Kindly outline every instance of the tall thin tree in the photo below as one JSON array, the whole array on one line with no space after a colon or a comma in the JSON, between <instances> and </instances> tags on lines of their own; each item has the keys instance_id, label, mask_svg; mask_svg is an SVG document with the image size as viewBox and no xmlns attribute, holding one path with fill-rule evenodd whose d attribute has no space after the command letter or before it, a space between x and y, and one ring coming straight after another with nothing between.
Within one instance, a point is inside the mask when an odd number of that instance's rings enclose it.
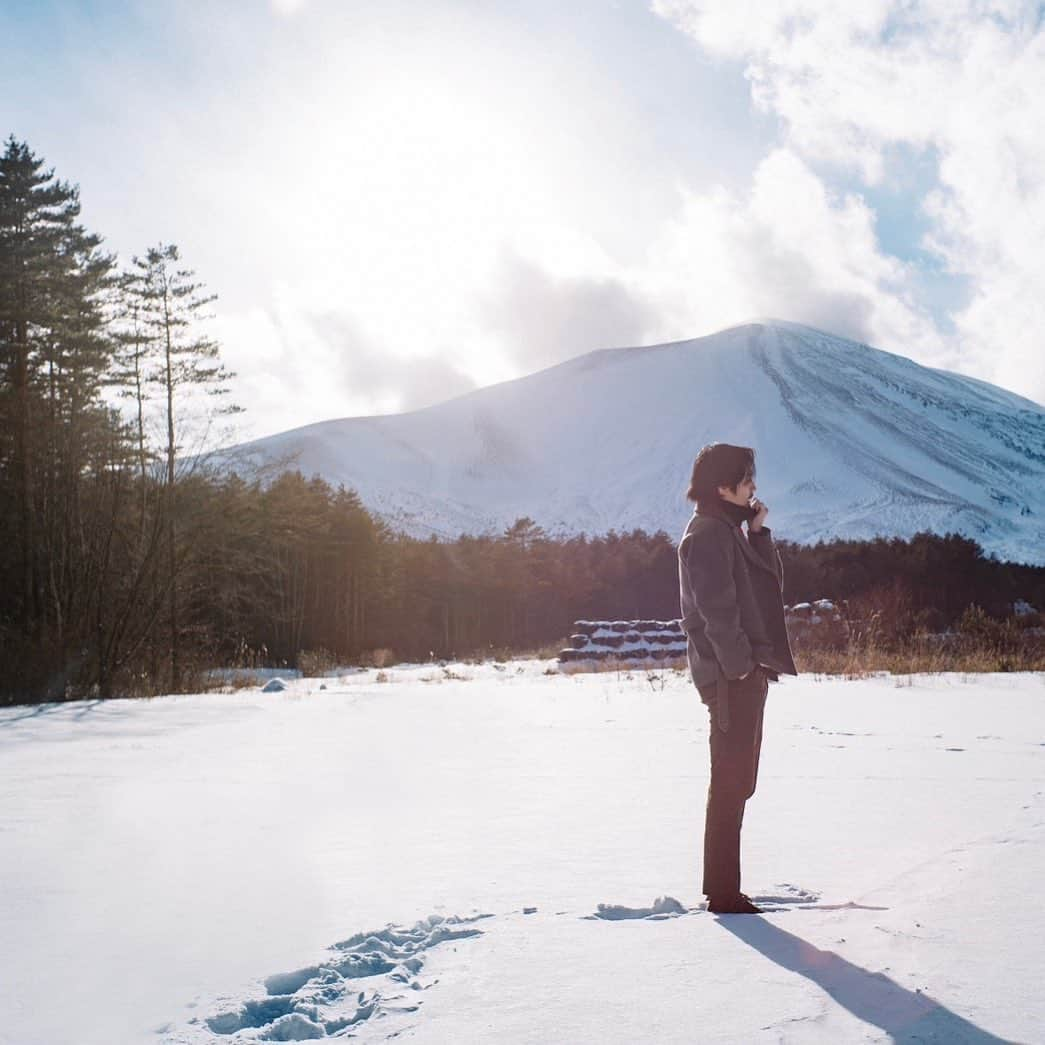
<instances>
[{"instance_id":1,"label":"tall thin tree","mask_svg":"<svg viewBox=\"0 0 1045 1045\"><path fill-rule=\"evenodd\" d=\"M195 276L194 271L179 267L180 255L176 244L160 244L133 260L127 287L137 304L146 339L156 344L156 365L147 378L159 386L165 406L166 435L165 462L168 586L169 646L171 685L176 691L181 679L178 588L177 515L176 485L182 446L179 430L191 407L202 397L227 395L232 374L220 363L218 343L203 332L208 306L216 299ZM215 413L233 412L238 408L232 406L205 412L204 423Z\"/></svg>"}]
</instances>

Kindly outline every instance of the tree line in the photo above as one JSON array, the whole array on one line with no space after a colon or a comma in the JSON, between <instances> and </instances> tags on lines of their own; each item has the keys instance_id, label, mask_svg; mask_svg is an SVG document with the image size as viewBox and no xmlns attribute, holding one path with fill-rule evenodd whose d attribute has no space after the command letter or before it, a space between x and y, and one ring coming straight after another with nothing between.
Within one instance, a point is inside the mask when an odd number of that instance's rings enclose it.
<instances>
[{"instance_id":1,"label":"tree line","mask_svg":"<svg viewBox=\"0 0 1045 1045\"><path fill-rule=\"evenodd\" d=\"M185 588L184 481L193 473L193 434L230 408L215 408L207 402L227 393L229 376L220 362L218 345L202 333L210 297L170 244L153 245L123 267L80 222L79 188L57 178L28 146L11 136L0 158L0 521L0 659L3 690L10 695L60 695L87 685L106 696L131 663L165 661L165 675L176 689L180 683L184 635L180 599Z\"/></svg>"},{"instance_id":2,"label":"tree line","mask_svg":"<svg viewBox=\"0 0 1045 1045\"><path fill-rule=\"evenodd\" d=\"M0 608L0 702L171 692L199 686L207 669L221 665L288 666L309 663L486 656L556 648L578 619L673 619L679 614L675 538L641 531L554 539L525 517L499 535L420 540L394 533L368 512L354 492L290 470L259 478L206 468L205 448L216 421L237 409L227 403L229 378L216 343L206 333L210 295L170 244L157 244L122 266L80 222L79 190L55 177L23 142L10 138L0 159ZM955 622L971 604L1003 617L1017 598L1045 607L1045 569L997 562L966 537L920 534L911 540L837 541L807 547L781 542L787 602L829 597L884 614L899 629L939 629Z\"/></svg>"}]
</instances>

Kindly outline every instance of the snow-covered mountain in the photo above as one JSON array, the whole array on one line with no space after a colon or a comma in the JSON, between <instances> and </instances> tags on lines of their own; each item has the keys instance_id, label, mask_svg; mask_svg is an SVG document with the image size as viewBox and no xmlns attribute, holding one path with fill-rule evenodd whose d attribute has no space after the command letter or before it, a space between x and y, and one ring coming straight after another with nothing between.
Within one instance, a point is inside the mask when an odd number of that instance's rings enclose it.
<instances>
[{"instance_id":1,"label":"snow-covered mountain","mask_svg":"<svg viewBox=\"0 0 1045 1045\"><path fill-rule=\"evenodd\" d=\"M794 323L772 320L734 327L706 337L663 345L596 351L520 379L481 389L413 413L325 421L247 444L229 451L237 469L285 458L302 471L356 489L367 507L404 532L425 536L500 531L524 514L555 534L640 528L679 533L691 511L684 495L693 458L703 444L718 440L756 448L758 494L771 508L769 521L776 534L802 543L837 537L908 536L920 530L963 533L1004 559L1045 564L1045 407L997 387Z\"/></svg>"}]
</instances>

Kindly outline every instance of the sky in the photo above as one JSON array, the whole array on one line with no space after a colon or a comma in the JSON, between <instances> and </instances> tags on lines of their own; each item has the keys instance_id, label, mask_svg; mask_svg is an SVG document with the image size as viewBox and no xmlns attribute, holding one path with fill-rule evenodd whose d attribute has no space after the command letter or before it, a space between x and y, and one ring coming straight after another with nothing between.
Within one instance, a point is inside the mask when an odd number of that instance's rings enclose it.
<instances>
[{"instance_id":1,"label":"sky","mask_svg":"<svg viewBox=\"0 0 1045 1045\"><path fill-rule=\"evenodd\" d=\"M8 0L0 8L0 133L23 140L63 178L80 185L84 221L124 263L156 243L177 243L185 262L218 298L210 326L231 369L241 437L259 436L332 418L415 409L493 382L511 379L593 350L693 338L764 316L797 321L990 382L1045 403L1045 265L1045 29L1042 5L1011 0L865 0L851 6L813 0L525 0L212 0L206 5L117 0L74 3Z\"/></svg>"}]
</instances>

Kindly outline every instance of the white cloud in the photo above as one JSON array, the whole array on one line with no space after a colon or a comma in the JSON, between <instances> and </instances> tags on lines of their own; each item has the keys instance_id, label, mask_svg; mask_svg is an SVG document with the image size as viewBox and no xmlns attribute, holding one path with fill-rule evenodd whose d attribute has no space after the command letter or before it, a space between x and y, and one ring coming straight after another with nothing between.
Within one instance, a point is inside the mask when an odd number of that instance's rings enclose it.
<instances>
[{"instance_id":1,"label":"white cloud","mask_svg":"<svg viewBox=\"0 0 1045 1045\"><path fill-rule=\"evenodd\" d=\"M742 196L722 188L710 194L686 193L681 213L653 245L643 270L635 275L664 318L663 337L688 337L760 316L787 318L881 346L902 345L926 361L936 361L941 350L940 340L926 314L909 298L909 266L880 252L874 229L874 214L858 195L836 196L792 151L778 148L757 168L750 192Z\"/></svg>"},{"instance_id":2,"label":"white cloud","mask_svg":"<svg viewBox=\"0 0 1045 1045\"><path fill-rule=\"evenodd\" d=\"M349 314L327 304L315 310L304 307L295 291L279 287L270 306L222 315L215 325L227 364L236 371L235 398L248 412L238 420L241 439L287 429L320 420L418 409L473 389L476 381L453 362L453 352L436 343L427 354L413 357L391 353L380 337L374 338Z\"/></svg>"},{"instance_id":3,"label":"white cloud","mask_svg":"<svg viewBox=\"0 0 1045 1045\"><path fill-rule=\"evenodd\" d=\"M953 366L1045 401L1045 360L1037 332L1045 299L1045 275L1040 248L1045 230L1045 104L1045 35L1040 4L1015 0L924 0L870 0L856 4L794 0L752 3L657 0L652 6L709 51L745 61L755 103L781 119L788 148L809 162L854 173L870 186L889 178L890 150L899 145L932 150L939 160L938 185L923 202L931 227L924 246L940 255L952 273L969 277L970 303L954 315L948 358Z\"/></svg>"},{"instance_id":4,"label":"white cloud","mask_svg":"<svg viewBox=\"0 0 1045 1045\"><path fill-rule=\"evenodd\" d=\"M566 276L557 278L545 269L513 251L506 250L494 274L495 288L479 301L479 316L484 328L499 335L500 341L520 368L531 370L557 363L586 351L602 348L631 346L643 342L658 325L658 317L650 304L627 286L621 279L586 276Z\"/></svg>"},{"instance_id":5,"label":"white cloud","mask_svg":"<svg viewBox=\"0 0 1045 1045\"><path fill-rule=\"evenodd\" d=\"M421 406L424 386L450 394L533 370L563 353L575 354L633 334L635 327L561 317L556 346L520 337L506 319L525 291L505 289L505 255L533 258L547 278L575 290L611 281L614 267L599 239L629 222L639 163L649 163L650 145L621 85L611 85L553 48L520 50L520 39L496 20L396 4L381 21L314 4L300 32L285 39L238 86L211 106L195 132L207 161L184 169L186 196L209 216L201 255L186 250L200 274L223 271L226 281L219 304L224 342L248 399L296 385L294 423L304 410L338 409L329 416ZM273 382L252 372L256 339L272 344L277 329L304 375ZM353 331L338 358L359 358L351 381L328 384L331 348L314 329L317 315ZM259 104L259 120L242 123L244 94ZM263 412L258 429L272 431L278 403ZM562 337L572 329L580 337L571 350ZM488 305L499 299L507 311L497 318Z\"/></svg>"}]
</instances>

